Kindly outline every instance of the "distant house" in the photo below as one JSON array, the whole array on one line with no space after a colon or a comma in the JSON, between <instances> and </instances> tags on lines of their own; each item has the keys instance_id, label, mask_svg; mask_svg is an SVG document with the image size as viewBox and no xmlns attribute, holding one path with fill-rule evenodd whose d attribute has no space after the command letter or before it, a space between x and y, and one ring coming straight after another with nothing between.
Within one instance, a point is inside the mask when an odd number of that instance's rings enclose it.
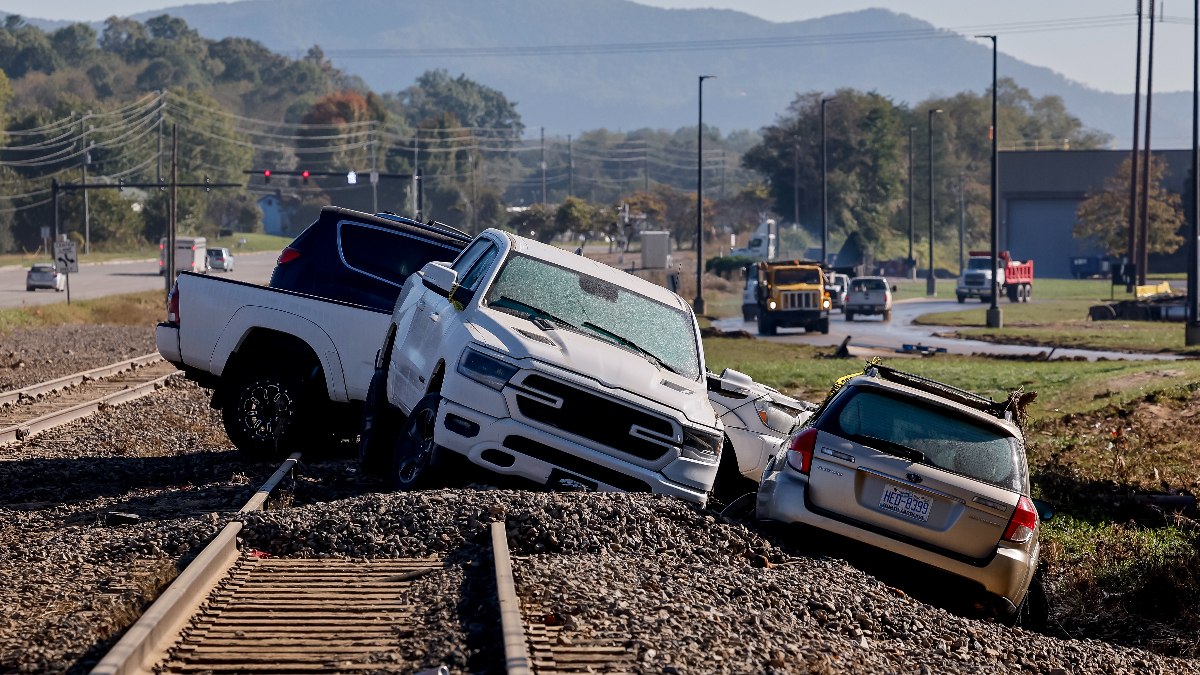
<instances>
[{"instance_id":1,"label":"distant house","mask_svg":"<svg viewBox=\"0 0 1200 675\"><path fill-rule=\"evenodd\" d=\"M261 196L257 202L263 214L263 231L267 234L286 236L294 236L310 222L297 223L297 214L302 202L298 197L284 196L277 192Z\"/></svg>"},{"instance_id":2,"label":"distant house","mask_svg":"<svg viewBox=\"0 0 1200 675\"><path fill-rule=\"evenodd\" d=\"M1033 259L1038 277L1071 278L1071 258L1089 256L1102 256L1105 252L1093 241L1075 239L1073 235L1077 207L1091 191L1102 189L1106 180L1115 174L1120 164L1130 156L1130 150L1003 151L999 156L999 184L998 207L1000 248L1010 250L1015 260ZM1166 161L1167 171L1164 181L1167 190L1181 195L1188 194L1185 185L1190 176L1191 150L1157 150L1152 154ZM1150 271L1181 271L1183 256L1151 256L1149 262Z\"/></svg>"}]
</instances>

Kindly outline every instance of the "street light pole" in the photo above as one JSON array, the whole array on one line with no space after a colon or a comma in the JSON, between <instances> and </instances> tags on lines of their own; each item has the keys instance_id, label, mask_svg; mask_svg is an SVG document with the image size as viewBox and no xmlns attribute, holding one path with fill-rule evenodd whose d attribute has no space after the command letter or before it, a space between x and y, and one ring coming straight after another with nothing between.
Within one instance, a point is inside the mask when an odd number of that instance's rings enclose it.
<instances>
[{"instance_id":1,"label":"street light pole","mask_svg":"<svg viewBox=\"0 0 1200 675\"><path fill-rule=\"evenodd\" d=\"M828 226L828 186L826 118L826 104L834 99L832 97L820 99L820 117L822 153L821 158L822 188L822 213L821 218L822 224L821 265L827 264Z\"/></svg>"},{"instance_id":2,"label":"street light pole","mask_svg":"<svg viewBox=\"0 0 1200 675\"><path fill-rule=\"evenodd\" d=\"M964 170L960 170L958 177L959 217L959 275L961 276L965 262L964 252L965 229L965 205L964 182Z\"/></svg>"},{"instance_id":3,"label":"street light pole","mask_svg":"<svg viewBox=\"0 0 1200 675\"><path fill-rule=\"evenodd\" d=\"M928 242L929 246L929 257L927 281L927 296L936 296L936 283L934 273L934 213L935 209L934 188L933 145L932 120L934 115L942 113L943 109L930 109L928 113L928 188L929 192L928 196L929 212L928 216L929 230Z\"/></svg>"},{"instance_id":4,"label":"street light pole","mask_svg":"<svg viewBox=\"0 0 1200 675\"><path fill-rule=\"evenodd\" d=\"M916 264L914 254L914 237L915 233L914 224L914 190L913 186L914 174L914 145L915 127L910 127L908 143L908 217L908 256L906 262L908 269L908 277L915 280L916 276Z\"/></svg>"},{"instance_id":5,"label":"street light pole","mask_svg":"<svg viewBox=\"0 0 1200 675\"><path fill-rule=\"evenodd\" d=\"M1002 311L998 305L999 286L998 279L998 248L999 244L997 199L998 195L998 139L997 114L997 35L977 35L976 38L986 38L991 40L993 49L992 80L991 177L990 220L991 258L992 277L991 282L992 289L990 304L986 316L987 328L1002 328Z\"/></svg>"},{"instance_id":6,"label":"street light pole","mask_svg":"<svg viewBox=\"0 0 1200 675\"><path fill-rule=\"evenodd\" d=\"M1192 181L1192 220L1190 224L1187 321L1185 328L1185 346L1200 344L1200 0L1194 0L1193 103Z\"/></svg>"},{"instance_id":7,"label":"street light pole","mask_svg":"<svg viewBox=\"0 0 1200 675\"><path fill-rule=\"evenodd\" d=\"M697 216L696 248L697 256L696 281L697 285L693 308L697 316L705 313L705 301L703 297L702 275L703 271L703 133L702 97L704 80L714 78L714 75L699 75L698 80L698 111L697 152L697 202L696 206Z\"/></svg>"}]
</instances>

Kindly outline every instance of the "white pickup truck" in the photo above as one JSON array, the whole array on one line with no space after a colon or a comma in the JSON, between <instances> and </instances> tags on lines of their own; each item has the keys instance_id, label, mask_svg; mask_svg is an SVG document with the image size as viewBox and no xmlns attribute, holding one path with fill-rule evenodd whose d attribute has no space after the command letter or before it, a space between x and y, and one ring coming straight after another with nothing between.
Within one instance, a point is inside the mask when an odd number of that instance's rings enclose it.
<instances>
[{"instance_id":1,"label":"white pickup truck","mask_svg":"<svg viewBox=\"0 0 1200 675\"><path fill-rule=\"evenodd\" d=\"M652 283L587 258L491 228L480 234L452 263L431 262L407 281L398 299L377 360L360 435L360 454L365 467L386 467L393 484L404 489L439 482L438 472L448 459L463 458L488 470L559 488L657 492L705 505L716 475L724 430L708 398L702 343L694 314L682 298Z\"/></svg>"},{"instance_id":2,"label":"white pickup truck","mask_svg":"<svg viewBox=\"0 0 1200 675\"><path fill-rule=\"evenodd\" d=\"M390 311L405 279L431 259L452 259L470 238L444 226L414 221L389 214L370 214L326 206L319 218L281 253L269 287L187 272L180 275L169 297L168 318L155 329L159 354L185 371L190 378L214 389L212 406L221 410L226 433L241 452L249 456L267 456L337 438L350 439L356 435L361 419L360 405L367 395L380 338L387 330Z\"/></svg>"}]
</instances>

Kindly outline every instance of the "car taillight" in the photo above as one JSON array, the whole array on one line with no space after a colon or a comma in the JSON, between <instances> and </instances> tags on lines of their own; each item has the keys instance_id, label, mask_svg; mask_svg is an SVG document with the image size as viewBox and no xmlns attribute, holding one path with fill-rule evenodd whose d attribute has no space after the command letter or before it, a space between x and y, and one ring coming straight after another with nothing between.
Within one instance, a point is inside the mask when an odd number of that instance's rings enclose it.
<instances>
[{"instance_id":1,"label":"car taillight","mask_svg":"<svg viewBox=\"0 0 1200 675\"><path fill-rule=\"evenodd\" d=\"M1027 496L1021 495L1013 515L1002 538L1015 543L1025 543L1031 538L1036 528L1038 520L1038 514L1031 501Z\"/></svg>"},{"instance_id":2,"label":"car taillight","mask_svg":"<svg viewBox=\"0 0 1200 675\"><path fill-rule=\"evenodd\" d=\"M786 460L790 466L805 475L809 473L814 452L817 433L816 428L809 428L792 437Z\"/></svg>"},{"instance_id":3,"label":"car taillight","mask_svg":"<svg viewBox=\"0 0 1200 675\"><path fill-rule=\"evenodd\" d=\"M277 264L282 265L297 259L301 254L299 250L289 247L285 247L281 252L277 260Z\"/></svg>"},{"instance_id":4,"label":"car taillight","mask_svg":"<svg viewBox=\"0 0 1200 675\"><path fill-rule=\"evenodd\" d=\"M180 316L179 311L179 294L178 285L174 284L167 300L168 308L167 306L168 313L167 318L169 322L179 323Z\"/></svg>"}]
</instances>

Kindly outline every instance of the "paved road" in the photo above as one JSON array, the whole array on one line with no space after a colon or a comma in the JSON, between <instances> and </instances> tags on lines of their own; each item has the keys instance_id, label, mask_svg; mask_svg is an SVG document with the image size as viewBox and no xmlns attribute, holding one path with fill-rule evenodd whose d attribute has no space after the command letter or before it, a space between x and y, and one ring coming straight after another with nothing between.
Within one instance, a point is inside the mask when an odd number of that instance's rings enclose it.
<instances>
[{"instance_id":1,"label":"paved road","mask_svg":"<svg viewBox=\"0 0 1200 675\"><path fill-rule=\"evenodd\" d=\"M71 301L110 295L158 289L165 291L163 278L158 273L158 259L123 261L81 265L79 273L70 275ZM25 291L25 277L28 267L0 266L0 307L14 307L61 302L66 302L66 293L41 290L30 292ZM210 274L255 283L267 283L279 252L235 254L235 270L230 273L214 271Z\"/></svg>"},{"instance_id":2,"label":"paved road","mask_svg":"<svg viewBox=\"0 0 1200 675\"><path fill-rule=\"evenodd\" d=\"M951 327L912 324L912 320L921 315L936 312L963 309L953 297L946 299L924 299L908 300L895 303L891 321L886 323L876 317L860 317L848 323L840 311L831 316L829 335L808 334L802 329L790 329L780 328L778 336L759 338L774 341L820 345L839 345L847 335L851 336L850 346L862 349L877 349L889 352L900 350L906 344L946 349L948 353L969 354L975 353L998 354L1035 354L1047 352L1048 348L995 344L981 341L936 337L936 334L956 330ZM1169 354L1133 354L1093 350L1071 349L1056 349L1053 354L1054 358L1082 356L1091 360L1099 358L1134 360L1174 360L1181 357ZM718 320L712 323L717 328L727 331L745 330L756 335L756 322L744 322L739 317ZM980 305L978 310L982 321L987 305Z\"/></svg>"}]
</instances>

